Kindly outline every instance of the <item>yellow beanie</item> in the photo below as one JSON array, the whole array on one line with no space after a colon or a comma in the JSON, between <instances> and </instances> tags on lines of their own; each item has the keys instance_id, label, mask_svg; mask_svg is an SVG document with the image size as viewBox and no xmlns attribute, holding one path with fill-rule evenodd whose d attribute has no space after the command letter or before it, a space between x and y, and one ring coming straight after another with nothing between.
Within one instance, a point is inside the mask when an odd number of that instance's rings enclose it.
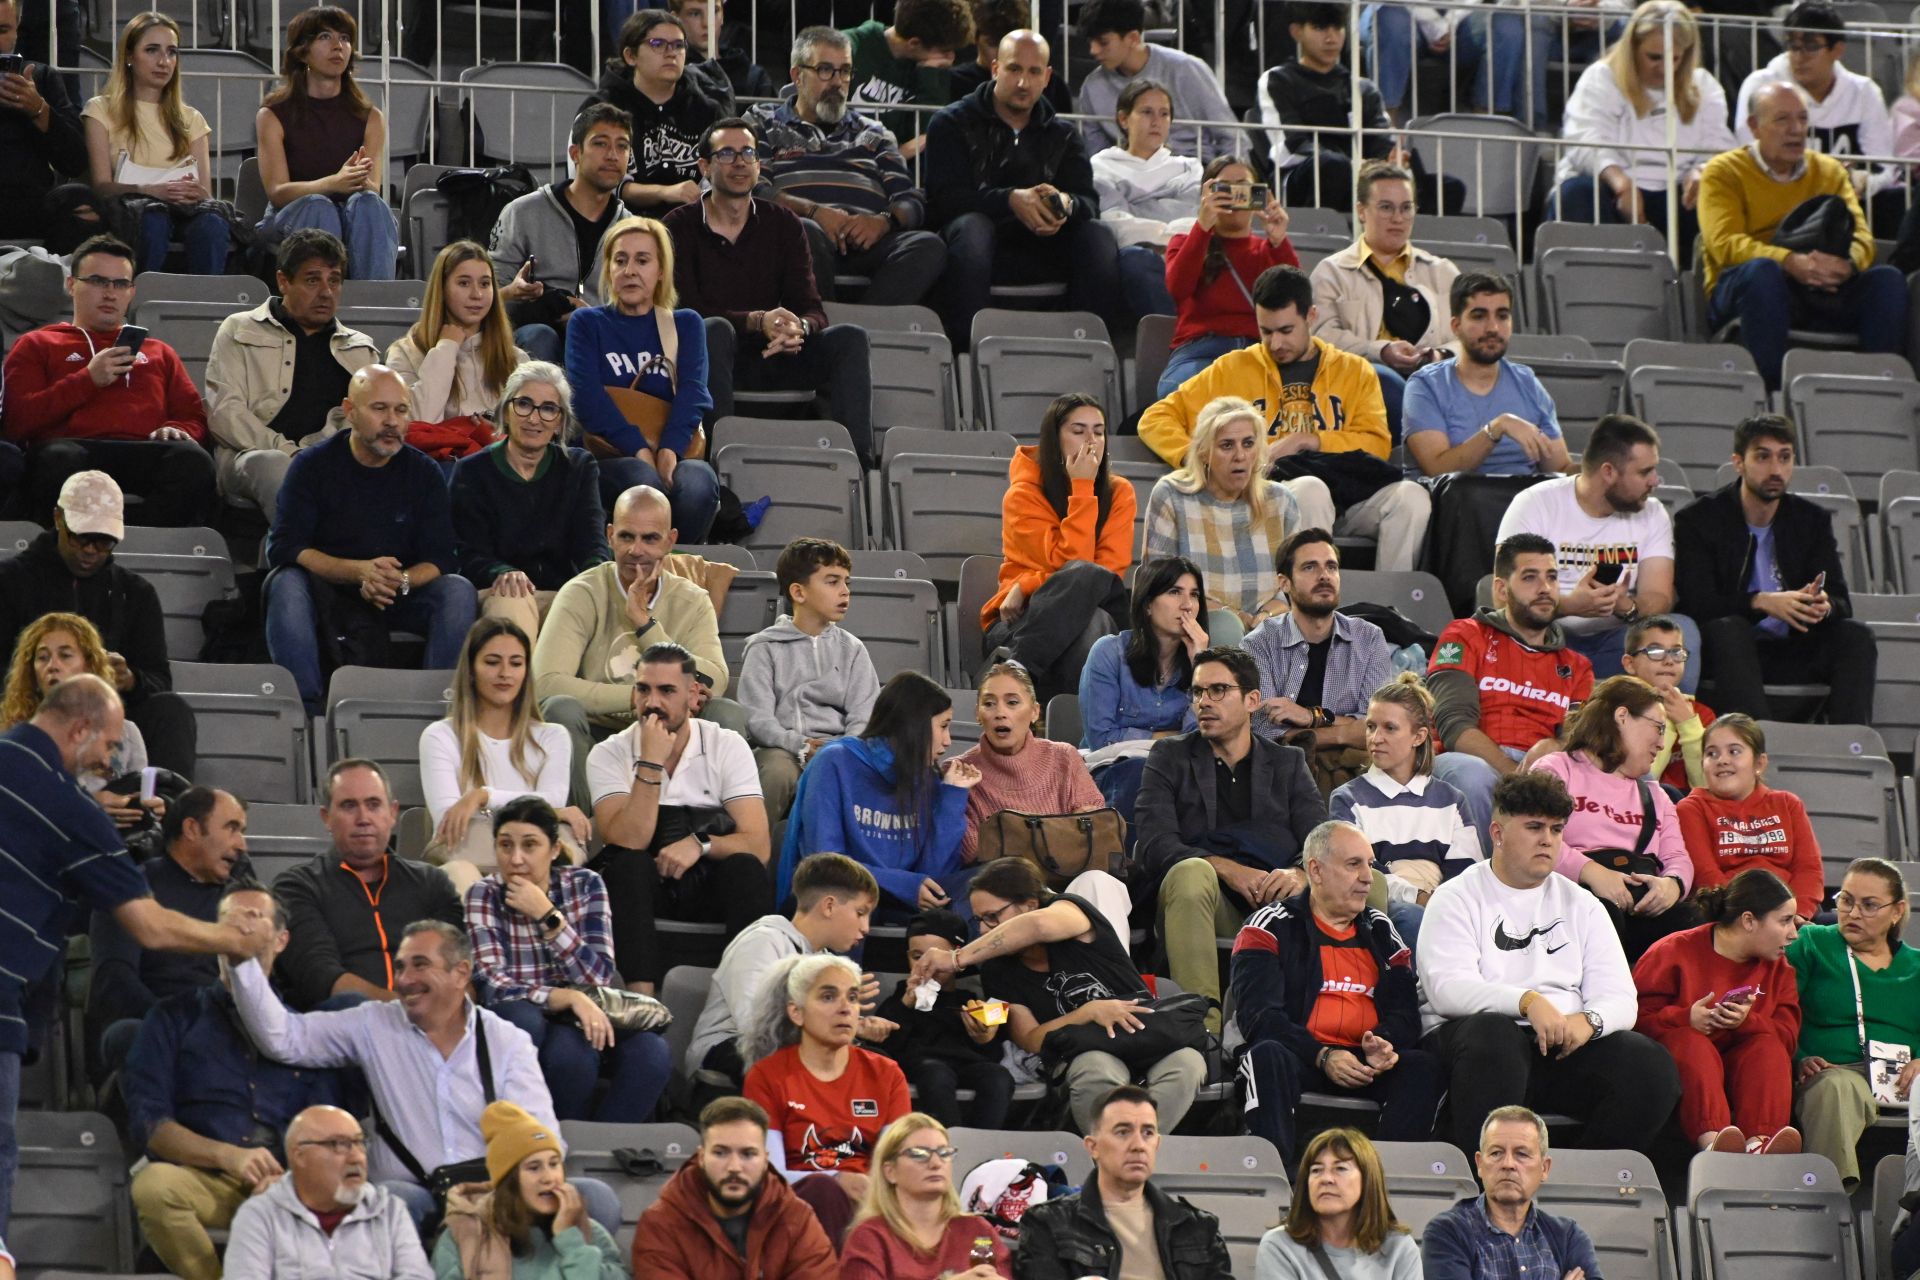
<instances>
[{"instance_id":1,"label":"yellow beanie","mask_svg":"<svg viewBox=\"0 0 1920 1280\"><path fill-rule=\"evenodd\" d=\"M498 1185L527 1158L540 1151L548 1150L564 1155L557 1133L517 1104L502 1100L489 1104L482 1115L480 1128L487 1143L486 1161L490 1181Z\"/></svg>"}]
</instances>

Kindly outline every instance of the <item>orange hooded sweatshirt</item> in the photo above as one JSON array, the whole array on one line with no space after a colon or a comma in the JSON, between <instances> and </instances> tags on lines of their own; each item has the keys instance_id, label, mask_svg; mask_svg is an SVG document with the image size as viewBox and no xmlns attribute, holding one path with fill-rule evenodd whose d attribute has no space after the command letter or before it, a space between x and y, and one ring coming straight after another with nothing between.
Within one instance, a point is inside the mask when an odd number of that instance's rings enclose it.
<instances>
[{"instance_id":1,"label":"orange hooded sweatshirt","mask_svg":"<svg viewBox=\"0 0 1920 1280\"><path fill-rule=\"evenodd\" d=\"M1020 446L1008 465L1010 486L1003 500L1003 558L997 592L982 610L981 625L984 631L998 618L1002 601L1016 582L1030 599L1049 576L1073 560L1091 561L1123 576L1132 562L1137 499L1131 482L1123 477L1110 477L1111 497L1106 523L1097 529L1100 508L1093 480L1073 480L1064 519L1057 515L1043 492L1036 446Z\"/></svg>"}]
</instances>

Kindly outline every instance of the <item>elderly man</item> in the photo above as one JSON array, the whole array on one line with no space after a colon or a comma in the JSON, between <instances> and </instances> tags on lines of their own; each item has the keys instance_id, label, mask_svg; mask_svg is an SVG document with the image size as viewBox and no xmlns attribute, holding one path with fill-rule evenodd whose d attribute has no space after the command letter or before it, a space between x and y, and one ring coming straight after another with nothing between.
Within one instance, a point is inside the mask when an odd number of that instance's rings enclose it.
<instances>
[{"instance_id":1,"label":"elderly man","mask_svg":"<svg viewBox=\"0 0 1920 1280\"><path fill-rule=\"evenodd\" d=\"M1874 265L1875 242L1845 167L1837 159L1809 149L1809 98L1796 83L1773 81L1753 89L1747 123L1754 140L1750 145L1716 156L1704 169L1698 207L1703 245L1709 328L1715 331L1735 321L1769 388L1777 390L1790 329L1797 327L1856 334L1863 351L1898 352L1905 350L1908 303L1905 281L1895 267ZM1851 220L1852 236L1802 250L1789 250L1773 243L1783 221L1806 201L1825 195L1842 201Z\"/></svg>"},{"instance_id":2,"label":"elderly man","mask_svg":"<svg viewBox=\"0 0 1920 1280\"><path fill-rule=\"evenodd\" d=\"M1239 1070L1248 1087L1248 1129L1274 1143L1290 1169L1297 1159L1295 1110L1303 1091L1351 1093L1381 1103L1379 1139L1420 1142L1430 1137L1444 1082L1438 1059L1415 1047L1419 1036L1419 1004L1411 952L1384 912L1366 906L1372 882L1372 849L1363 832L1351 823L1328 821L1310 831L1302 851L1308 891L1258 908L1236 935L1230 968L1236 1019L1248 1045Z\"/></svg>"},{"instance_id":3,"label":"elderly man","mask_svg":"<svg viewBox=\"0 0 1920 1280\"><path fill-rule=\"evenodd\" d=\"M1515 1105L1493 1109L1481 1124L1474 1162L1485 1191L1480 1197L1454 1205L1429 1223L1421 1244L1425 1280L1503 1280L1518 1265L1522 1272L1544 1271L1548 1280L1599 1280L1599 1265L1591 1240L1577 1222L1540 1211L1534 1201L1551 1168L1546 1123L1526 1107Z\"/></svg>"},{"instance_id":4,"label":"elderly man","mask_svg":"<svg viewBox=\"0 0 1920 1280\"><path fill-rule=\"evenodd\" d=\"M400 1198L368 1182L367 1140L356 1118L336 1106L315 1106L301 1112L287 1129L285 1143L292 1172L243 1204L234 1217L225 1262L227 1272L254 1280L290 1280L322 1274L349 1280L430 1280L432 1274L416 1228Z\"/></svg>"}]
</instances>

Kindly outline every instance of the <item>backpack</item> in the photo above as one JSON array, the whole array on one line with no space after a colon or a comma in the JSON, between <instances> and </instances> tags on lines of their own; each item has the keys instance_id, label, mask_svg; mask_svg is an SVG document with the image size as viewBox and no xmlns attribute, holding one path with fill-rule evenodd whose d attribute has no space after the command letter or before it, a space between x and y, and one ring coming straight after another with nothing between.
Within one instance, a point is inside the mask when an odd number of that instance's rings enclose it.
<instances>
[{"instance_id":1,"label":"backpack","mask_svg":"<svg viewBox=\"0 0 1920 1280\"><path fill-rule=\"evenodd\" d=\"M448 231L450 240L469 239L485 244L489 242L493 226L508 203L535 190L536 183L529 169L523 164L513 163L485 169L457 168L442 174L435 183L436 188L448 201Z\"/></svg>"}]
</instances>

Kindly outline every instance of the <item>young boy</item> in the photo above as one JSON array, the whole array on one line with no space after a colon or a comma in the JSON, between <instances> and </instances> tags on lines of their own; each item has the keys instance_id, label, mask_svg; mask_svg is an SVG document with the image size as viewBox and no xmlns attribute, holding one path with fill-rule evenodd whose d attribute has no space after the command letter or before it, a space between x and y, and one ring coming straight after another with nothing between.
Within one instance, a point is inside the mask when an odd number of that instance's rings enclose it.
<instances>
[{"instance_id":1,"label":"young boy","mask_svg":"<svg viewBox=\"0 0 1920 1280\"><path fill-rule=\"evenodd\" d=\"M1702 755L1704 734L1716 716L1711 709L1689 698L1678 686L1688 659L1681 632L1671 620L1661 615L1638 621L1628 630L1622 662L1623 672L1651 684L1662 698L1670 727L1652 769L1652 776L1668 787L1679 789L1682 794L1706 783Z\"/></svg>"},{"instance_id":2,"label":"young boy","mask_svg":"<svg viewBox=\"0 0 1920 1280\"><path fill-rule=\"evenodd\" d=\"M735 1041L739 1015L750 1007L764 974L783 957L827 951L843 954L858 946L868 934L870 916L879 900L878 884L866 867L838 853L819 853L804 859L796 869L793 884L796 909L792 919L775 913L760 918L729 942L711 981L708 997L689 1044L684 1065L690 1075L707 1068L725 1074L737 1089L745 1074Z\"/></svg>"},{"instance_id":3,"label":"young boy","mask_svg":"<svg viewBox=\"0 0 1920 1280\"><path fill-rule=\"evenodd\" d=\"M974 991L944 983L932 1010L923 1013L916 1008L906 979L878 1009L878 1016L899 1026L881 1045L879 1050L899 1063L910 1085L917 1087L918 1107L948 1127L962 1123L975 1128L1004 1128L1015 1082L1001 1062L1002 1054L996 1037L1000 1028L973 1016L988 1006ZM924 954L935 948L957 949L969 940L967 925L953 911L932 908L915 914L906 925L909 962L917 965ZM976 1097L963 1109L956 1099L956 1089L972 1089Z\"/></svg>"},{"instance_id":4,"label":"young boy","mask_svg":"<svg viewBox=\"0 0 1920 1280\"><path fill-rule=\"evenodd\" d=\"M836 737L858 733L865 727L880 686L865 644L838 625L851 603L851 558L845 549L830 540L802 536L784 548L775 566L779 591L791 604L791 613L746 641L736 696L747 711L748 727L770 820L778 823L789 811L801 769L814 751Z\"/></svg>"},{"instance_id":5,"label":"young boy","mask_svg":"<svg viewBox=\"0 0 1920 1280\"><path fill-rule=\"evenodd\" d=\"M943 106L951 100L950 71L957 53L972 43L972 16L965 0L897 0L891 27L876 18L846 31L852 43L849 105L878 114L881 121L895 136L903 159L913 159L925 145L925 128L929 115L900 110L879 111L875 109L909 103Z\"/></svg>"},{"instance_id":6,"label":"young boy","mask_svg":"<svg viewBox=\"0 0 1920 1280\"><path fill-rule=\"evenodd\" d=\"M777 97L769 71L754 63L745 42L748 32L741 24L727 24L722 0L670 0L666 7L682 22L688 44L688 70L701 72L739 97ZM711 31L709 27L709 5L711 10Z\"/></svg>"},{"instance_id":7,"label":"young boy","mask_svg":"<svg viewBox=\"0 0 1920 1280\"><path fill-rule=\"evenodd\" d=\"M1165 145L1175 155L1207 162L1218 154L1243 153L1242 135L1230 129L1202 129L1206 123L1230 123L1237 120L1211 64L1193 54L1146 41L1147 16L1144 0L1092 0L1082 10L1075 30L1098 65L1081 80L1076 100L1076 111L1096 118L1081 125L1089 156L1121 142L1121 131L1115 117L1119 97L1131 81L1146 77L1169 90L1174 123ZM1061 67L1066 61L1063 52L1055 50L1054 64Z\"/></svg>"}]
</instances>

